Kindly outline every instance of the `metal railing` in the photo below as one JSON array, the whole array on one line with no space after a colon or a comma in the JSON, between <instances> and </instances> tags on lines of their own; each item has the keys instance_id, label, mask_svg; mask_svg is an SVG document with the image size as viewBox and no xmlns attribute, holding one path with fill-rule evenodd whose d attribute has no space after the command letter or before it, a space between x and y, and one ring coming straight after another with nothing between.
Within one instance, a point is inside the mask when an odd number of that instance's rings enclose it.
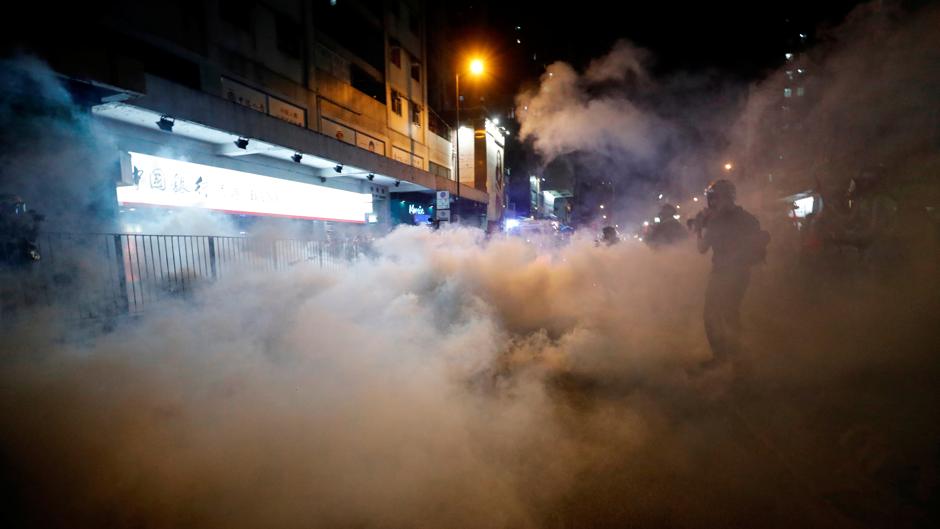
<instances>
[{"instance_id":1,"label":"metal railing","mask_svg":"<svg viewBox=\"0 0 940 529\"><path fill-rule=\"evenodd\" d=\"M77 234L73 233L44 233L36 240L41 259L16 275L4 296L18 296L10 300L26 305L57 304L74 308L82 318L125 313L136 314L160 300L188 296L201 286L240 270L276 272L301 263L310 263L323 269L340 269L357 259L364 248L355 239L313 240L281 239L262 239L226 236L127 234L121 233Z\"/></svg>"}]
</instances>

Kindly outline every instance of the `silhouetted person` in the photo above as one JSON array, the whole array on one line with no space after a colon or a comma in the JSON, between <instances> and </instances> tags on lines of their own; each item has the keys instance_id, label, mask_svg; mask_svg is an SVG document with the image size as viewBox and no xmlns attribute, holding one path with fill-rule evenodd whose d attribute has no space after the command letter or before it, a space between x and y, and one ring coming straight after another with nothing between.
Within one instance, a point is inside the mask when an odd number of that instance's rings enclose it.
<instances>
[{"instance_id":1,"label":"silhouetted person","mask_svg":"<svg viewBox=\"0 0 940 529\"><path fill-rule=\"evenodd\" d=\"M607 226L602 229L602 237L600 241L607 246L611 246L621 241L616 231L615 227L611 226Z\"/></svg>"},{"instance_id":2,"label":"silhouetted person","mask_svg":"<svg viewBox=\"0 0 940 529\"><path fill-rule=\"evenodd\" d=\"M740 309L749 281L751 267L763 261L769 237L768 233L762 230L757 219L735 203L736 191L733 184L726 180L718 180L710 184L706 192L707 206L691 223L696 233L698 249L703 255L711 248L713 265L705 295L704 318L706 334L714 357L703 364L702 368L711 368L736 359L741 351L740 336L741 332Z\"/></svg>"},{"instance_id":3,"label":"silhouetted person","mask_svg":"<svg viewBox=\"0 0 940 529\"><path fill-rule=\"evenodd\" d=\"M0 265L15 268L27 265L40 259L37 246L38 231L42 216L28 209L24 201L16 195L5 194L0 196Z\"/></svg>"},{"instance_id":4,"label":"silhouetted person","mask_svg":"<svg viewBox=\"0 0 940 529\"><path fill-rule=\"evenodd\" d=\"M672 245L685 240L688 236L688 231L675 217L678 213L676 207L670 204L665 204L661 208L658 214L659 221L654 223L645 239L648 245L653 248L660 248Z\"/></svg>"},{"instance_id":5,"label":"silhouetted person","mask_svg":"<svg viewBox=\"0 0 940 529\"><path fill-rule=\"evenodd\" d=\"M876 269L883 269L897 263L899 256L899 244L897 240L897 220L899 209L898 203L887 191L883 168L876 166L869 166L862 169L857 177L851 181L847 194L849 210L844 237L847 243L858 248L866 265Z\"/></svg>"}]
</instances>

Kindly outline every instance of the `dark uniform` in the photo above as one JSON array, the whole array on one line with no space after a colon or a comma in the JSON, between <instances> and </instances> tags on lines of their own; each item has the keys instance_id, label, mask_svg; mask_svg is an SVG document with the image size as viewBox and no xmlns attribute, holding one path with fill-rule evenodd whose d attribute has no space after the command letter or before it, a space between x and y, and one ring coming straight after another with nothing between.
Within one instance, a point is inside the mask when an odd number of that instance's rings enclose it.
<instances>
[{"instance_id":1,"label":"dark uniform","mask_svg":"<svg viewBox=\"0 0 940 529\"><path fill-rule=\"evenodd\" d=\"M759 220L739 206L733 204L734 192L732 185L729 197L723 198L728 202L710 208L698 219L700 236L699 249L703 254L711 248L713 265L705 295L704 320L706 333L714 358L708 363L714 365L735 358L741 349L740 337L741 333L740 308L749 282L751 268L763 260L769 235L760 228ZM730 192L726 189L719 192Z\"/></svg>"}]
</instances>

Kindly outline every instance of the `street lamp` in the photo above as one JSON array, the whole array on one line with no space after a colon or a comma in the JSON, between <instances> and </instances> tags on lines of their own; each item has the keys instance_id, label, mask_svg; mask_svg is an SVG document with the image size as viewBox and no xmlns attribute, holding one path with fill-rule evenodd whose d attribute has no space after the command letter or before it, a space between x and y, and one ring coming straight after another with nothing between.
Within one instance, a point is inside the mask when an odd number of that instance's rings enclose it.
<instances>
[{"instance_id":1,"label":"street lamp","mask_svg":"<svg viewBox=\"0 0 940 529\"><path fill-rule=\"evenodd\" d=\"M459 67L455 75L456 102L456 117L455 140L455 147L456 153L455 168L457 195L457 199L455 203L459 208L460 200L460 158L459 145L460 123L460 94L459 90L460 70ZM482 74L484 70L484 65L481 59L477 58L471 60L469 64L469 70L472 76L478 76Z\"/></svg>"}]
</instances>

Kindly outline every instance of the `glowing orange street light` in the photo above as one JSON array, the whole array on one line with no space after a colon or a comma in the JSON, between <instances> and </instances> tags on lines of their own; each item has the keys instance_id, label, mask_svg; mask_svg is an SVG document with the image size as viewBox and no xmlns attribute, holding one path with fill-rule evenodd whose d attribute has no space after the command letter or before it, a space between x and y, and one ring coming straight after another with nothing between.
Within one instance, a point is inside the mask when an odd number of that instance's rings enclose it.
<instances>
[{"instance_id":1,"label":"glowing orange street light","mask_svg":"<svg viewBox=\"0 0 940 529\"><path fill-rule=\"evenodd\" d=\"M460 94L459 90L460 70L458 69L455 75L456 103L456 119L455 150L456 154L455 171L457 194L457 200L455 204L455 209L459 207L460 193L460 176L459 172L460 168L459 138L460 130ZM472 75L478 77L484 72L484 64L482 60L478 58L473 58L469 64L469 70ZM460 215L455 215L451 222L458 220Z\"/></svg>"},{"instance_id":2,"label":"glowing orange street light","mask_svg":"<svg viewBox=\"0 0 940 529\"><path fill-rule=\"evenodd\" d=\"M724 164L724 169L727 171L731 171L733 168L733 164L730 162L728 162Z\"/></svg>"}]
</instances>

